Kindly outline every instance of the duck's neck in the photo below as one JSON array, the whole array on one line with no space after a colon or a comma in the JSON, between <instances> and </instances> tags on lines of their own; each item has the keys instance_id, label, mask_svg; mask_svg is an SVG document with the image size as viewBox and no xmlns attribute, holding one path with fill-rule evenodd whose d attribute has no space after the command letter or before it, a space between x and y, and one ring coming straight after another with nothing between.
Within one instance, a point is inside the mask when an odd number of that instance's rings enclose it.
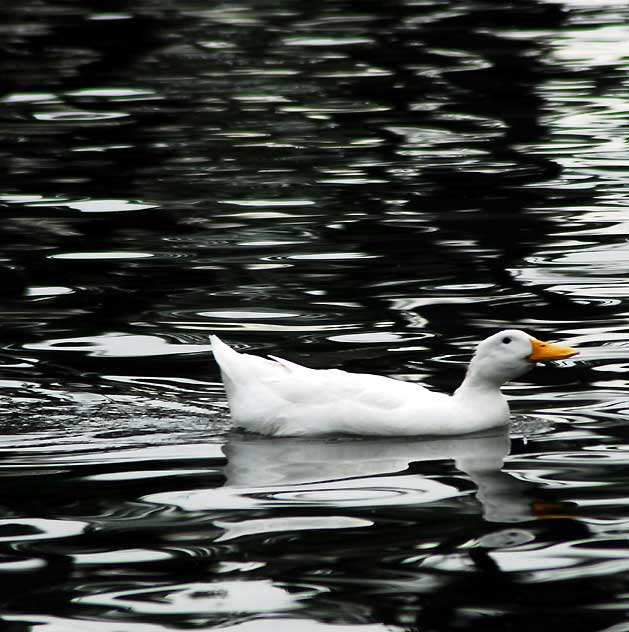
<instances>
[{"instance_id":1,"label":"duck's neck","mask_svg":"<svg viewBox=\"0 0 629 632\"><path fill-rule=\"evenodd\" d=\"M480 395L492 395L490 394L500 395L500 388L504 381L496 376L483 370L473 359L469 366L465 377L462 383L453 395L458 397L475 394Z\"/></svg>"},{"instance_id":2,"label":"duck's neck","mask_svg":"<svg viewBox=\"0 0 629 632\"><path fill-rule=\"evenodd\" d=\"M501 392L500 387L505 381L504 376L495 371L493 366L485 362L476 362L472 359L464 380L453 396L454 404L459 407L461 419L465 419L468 431L472 432L504 424L509 421L510 413L507 400Z\"/></svg>"}]
</instances>

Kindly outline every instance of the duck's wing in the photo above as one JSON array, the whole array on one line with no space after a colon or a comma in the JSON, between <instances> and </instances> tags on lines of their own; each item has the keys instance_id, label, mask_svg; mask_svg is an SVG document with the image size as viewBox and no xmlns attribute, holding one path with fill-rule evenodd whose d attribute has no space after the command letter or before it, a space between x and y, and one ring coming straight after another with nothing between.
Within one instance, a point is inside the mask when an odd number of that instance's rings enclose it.
<instances>
[{"instance_id":1,"label":"duck's wing","mask_svg":"<svg viewBox=\"0 0 629 632\"><path fill-rule=\"evenodd\" d=\"M290 403L319 404L351 403L384 410L392 410L422 400L426 402L440 400L447 396L432 391L423 386L417 384L377 375L348 372L336 369L312 369L275 357L270 357L285 370L281 371L275 369L262 377L262 382L278 396Z\"/></svg>"},{"instance_id":2,"label":"duck's wing","mask_svg":"<svg viewBox=\"0 0 629 632\"><path fill-rule=\"evenodd\" d=\"M263 383L263 392L268 395L268 401L279 402L268 419L271 423L268 434L287 435L330 433L341 432L355 434L382 435L419 434L436 429L451 409L452 400L449 396L431 391L420 385L375 375L348 373L337 369L317 370L296 367L284 374L265 379ZM261 428L244 422L244 426L257 431Z\"/></svg>"}]
</instances>

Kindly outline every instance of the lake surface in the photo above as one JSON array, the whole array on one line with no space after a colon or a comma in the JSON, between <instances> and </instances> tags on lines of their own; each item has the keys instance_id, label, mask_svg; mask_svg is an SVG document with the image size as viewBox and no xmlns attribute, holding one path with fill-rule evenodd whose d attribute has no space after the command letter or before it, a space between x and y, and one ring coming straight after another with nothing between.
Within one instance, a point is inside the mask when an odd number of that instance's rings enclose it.
<instances>
[{"instance_id":1,"label":"lake surface","mask_svg":"<svg viewBox=\"0 0 629 632\"><path fill-rule=\"evenodd\" d=\"M144 632L218 629L233 632L407 632L558 629L619 632L629 630L629 412L627 372L629 368L629 10L625 2L586 0L463 3L445 0L399 0L388 2L239 0L235 2L120 0L108 3L26 0L0 8L0 240L1 351L0 356L0 627L11 632ZM579 347L580 356L535 370L505 388L515 417L509 431L440 439L269 439L233 431L208 336L214 332L241 350L282 356L310 366L381 374L453 391L478 340L506 326Z\"/></svg>"}]
</instances>

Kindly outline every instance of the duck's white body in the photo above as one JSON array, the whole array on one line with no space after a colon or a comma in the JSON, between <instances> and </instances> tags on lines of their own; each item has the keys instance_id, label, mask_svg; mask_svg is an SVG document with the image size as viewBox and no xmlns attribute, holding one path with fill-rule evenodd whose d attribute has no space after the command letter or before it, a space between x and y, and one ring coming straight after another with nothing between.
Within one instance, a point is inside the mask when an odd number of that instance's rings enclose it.
<instances>
[{"instance_id":1,"label":"duck's white body","mask_svg":"<svg viewBox=\"0 0 629 632\"><path fill-rule=\"evenodd\" d=\"M569 348L540 342L518 330L509 330L494 335L481 343L469 366L465 380L452 396L435 392L417 384L369 374L355 374L336 369L324 370L310 369L279 358L268 359L236 352L215 336L211 336L213 355L220 366L233 420L236 425L253 432L278 436L315 435L334 433L345 433L365 435L437 435L469 433L507 424L509 420L509 405L499 389L503 383L524 373L535 360L568 357L577 352ZM545 349L543 357L534 356L536 345Z\"/></svg>"}]
</instances>

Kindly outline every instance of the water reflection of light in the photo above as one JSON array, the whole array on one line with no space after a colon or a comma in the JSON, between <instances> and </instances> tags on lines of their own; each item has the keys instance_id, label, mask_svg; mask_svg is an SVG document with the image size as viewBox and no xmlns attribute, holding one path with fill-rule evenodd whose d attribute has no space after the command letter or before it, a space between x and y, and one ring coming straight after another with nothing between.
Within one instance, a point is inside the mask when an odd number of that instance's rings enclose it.
<instances>
[{"instance_id":1,"label":"water reflection of light","mask_svg":"<svg viewBox=\"0 0 629 632\"><path fill-rule=\"evenodd\" d=\"M53 255L49 255L49 259L70 260L117 260L140 259L155 257L152 253L140 252L127 252L119 251L105 252L101 251L99 252L77 252L61 253Z\"/></svg>"},{"instance_id":2,"label":"water reflection of light","mask_svg":"<svg viewBox=\"0 0 629 632\"><path fill-rule=\"evenodd\" d=\"M625 65L627 57L629 57L629 30L626 24L619 25L603 24L588 28L582 24L574 25L579 27L571 30L566 29L553 43L553 57L562 62L568 62L573 67L580 67L589 69L593 66ZM591 5L596 3L588 0L587 4ZM605 6L610 4L606 1Z\"/></svg>"},{"instance_id":3,"label":"water reflection of light","mask_svg":"<svg viewBox=\"0 0 629 632\"><path fill-rule=\"evenodd\" d=\"M157 205L151 204L132 202L122 199L91 199L87 200L68 201L66 202L60 201L56 201L47 205L66 207L82 211L88 213L118 212L144 210L153 208L157 208ZM31 206L44 206L42 202Z\"/></svg>"},{"instance_id":4,"label":"water reflection of light","mask_svg":"<svg viewBox=\"0 0 629 632\"><path fill-rule=\"evenodd\" d=\"M323 516L289 517L283 516L279 518L274 518L243 520L214 520L213 525L225 531L214 542L230 540L251 535L258 535L264 533L282 533L298 531L306 531L332 529L352 529L373 526L373 521L364 519L346 516Z\"/></svg>"},{"instance_id":5,"label":"water reflection of light","mask_svg":"<svg viewBox=\"0 0 629 632\"><path fill-rule=\"evenodd\" d=\"M71 288L59 286L59 287L50 286L38 287L30 286L32 287L27 288L26 295L32 297L44 297L57 296L71 294L75 291Z\"/></svg>"},{"instance_id":6,"label":"water reflection of light","mask_svg":"<svg viewBox=\"0 0 629 632\"><path fill-rule=\"evenodd\" d=\"M212 349L210 345L198 345L170 343L166 340L156 336L149 336L113 333L97 336L57 339L53 339L38 343L28 343L24 345L25 349L48 351L67 351L78 352L97 357L140 357L169 355L183 353L191 353L208 352Z\"/></svg>"},{"instance_id":7,"label":"water reflection of light","mask_svg":"<svg viewBox=\"0 0 629 632\"><path fill-rule=\"evenodd\" d=\"M65 92L65 94L72 97L105 98L111 98L116 100L121 99L125 100L128 98L144 98L157 96L155 92L151 90L137 88L107 87L101 88L87 88Z\"/></svg>"},{"instance_id":8,"label":"water reflection of light","mask_svg":"<svg viewBox=\"0 0 629 632\"><path fill-rule=\"evenodd\" d=\"M236 199L226 199L218 201L223 204L247 207L298 207L316 205L315 201L307 199L244 199L240 200Z\"/></svg>"},{"instance_id":9,"label":"water reflection of light","mask_svg":"<svg viewBox=\"0 0 629 632\"><path fill-rule=\"evenodd\" d=\"M47 540L61 538L65 538L82 534L88 527L87 523L79 521L30 518L9 518L0 520L0 542L19 542L37 540Z\"/></svg>"},{"instance_id":10,"label":"water reflection of light","mask_svg":"<svg viewBox=\"0 0 629 632\"><path fill-rule=\"evenodd\" d=\"M81 604L106 606L110 608L129 609L136 613L169 616L187 614L207 615L213 613L250 613L289 610L299 607L299 601L312 595L313 591L292 584L290 590L267 579L261 580L200 582L187 584L167 585L157 587L98 593L75 598L74 601Z\"/></svg>"},{"instance_id":11,"label":"water reflection of light","mask_svg":"<svg viewBox=\"0 0 629 632\"><path fill-rule=\"evenodd\" d=\"M93 123L103 121L125 118L131 116L125 112L81 111L58 111L56 112L37 112L32 115L37 120L70 124L78 122L89 122Z\"/></svg>"}]
</instances>

